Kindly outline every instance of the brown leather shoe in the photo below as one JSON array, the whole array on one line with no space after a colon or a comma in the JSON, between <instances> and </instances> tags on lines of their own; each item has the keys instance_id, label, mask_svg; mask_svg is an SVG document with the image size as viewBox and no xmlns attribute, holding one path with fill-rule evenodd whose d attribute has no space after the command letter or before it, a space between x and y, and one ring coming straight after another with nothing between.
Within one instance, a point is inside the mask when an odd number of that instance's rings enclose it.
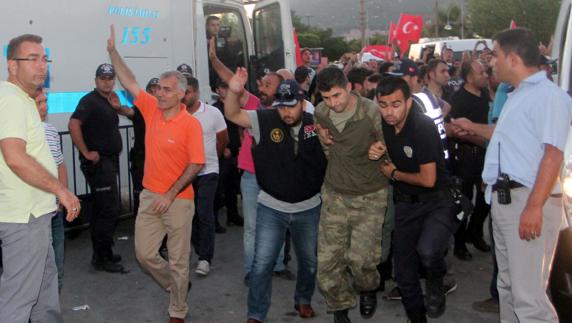
<instances>
[{"instance_id":1,"label":"brown leather shoe","mask_svg":"<svg viewBox=\"0 0 572 323\"><path fill-rule=\"evenodd\" d=\"M310 304L296 304L294 308L298 313L298 315L302 318L310 318L314 316L315 314L313 309Z\"/></svg>"},{"instance_id":2,"label":"brown leather shoe","mask_svg":"<svg viewBox=\"0 0 572 323\"><path fill-rule=\"evenodd\" d=\"M180 318L170 317L169 323L184 323L184 319Z\"/></svg>"},{"instance_id":3,"label":"brown leather shoe","mask_svg":"<svg viewBox=\"0 0 572 323\"><path fill-rule=\"evenodd\" d=\"M262 322L255 319L249 318L246 323L262 323Z\"/></svg>"}]
</instances>

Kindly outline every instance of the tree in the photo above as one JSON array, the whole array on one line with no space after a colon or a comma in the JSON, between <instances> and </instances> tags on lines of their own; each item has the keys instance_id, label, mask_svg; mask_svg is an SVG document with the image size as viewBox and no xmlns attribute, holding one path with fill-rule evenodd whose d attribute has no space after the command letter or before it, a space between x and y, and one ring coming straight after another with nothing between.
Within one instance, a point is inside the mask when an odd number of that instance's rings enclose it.
<instances>
[{"instance_id":1,"label":"tree","mask_svg":"<svg viewBox=\"0 0 572 323\"><path fill-rule=\"evenodd\" d=\"M561 1L559 0L505 0L501 1L495 0L468 0L468 6L474 30L481 36L486 37L491 37L496 33L509 27L511 20L514 20L519 27L525 27L531 29L539 40L548 43L554 31Z\"/></svg>"}]
</instances>

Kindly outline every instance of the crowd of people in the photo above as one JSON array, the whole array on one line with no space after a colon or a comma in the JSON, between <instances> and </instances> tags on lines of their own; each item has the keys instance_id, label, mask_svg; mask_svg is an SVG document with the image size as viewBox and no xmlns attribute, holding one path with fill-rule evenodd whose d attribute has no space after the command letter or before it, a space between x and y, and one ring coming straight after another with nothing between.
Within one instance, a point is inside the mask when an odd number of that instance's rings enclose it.
<instances>
[{"instance_id":1,"label":"crowd of people","mask_svg":"<svg viewBox=\"0 0 572 323\"><path fill-rule=\"evenodd\" d=\"M572 114L572 100L550 80L550 60L541 51L531 31L521 28L503 31L493 37L494 48L465 54L457 61L449 48L438 54L427 51L419 62L400 57L388 62L359 64L351 59L338 65L310 67L310 50L302 49L303 64L294 71L285 69L269 72L257 81L257 89L246 90L249 76L244 67L230 69L217 54L217 18L207 19L210 85L220 98L212 106L200 100L199 84L190 66L182 63L175 71L166 71L142 88L117 50L113 25L107 45L110 62L96 67L94 90L82 98L68 121L71 138L80 155L81 168L94 198L90 224L93 251L91 263L96 270L114 273L127 273L112 245L120 208L117 179L122 142L118 127L118 114L133 120L135 135L130 167L136 199L135 254L139 263L169 295L168 322L181 323L187 317L191 247L199 257L196 274L208 276L215 251L215 232L224 233L217 211L226 206L227 224L244 225L244 283L248 288L246 323L265 322L271 303L273 276L295 281L294 307L301 318L313 318L312 297L317 286L335 323L351 322L347 312L357 306L362 317L371 318L376 313L378 291L385 291L385 282L394 278L398 286L385 294L388 299L400 299L409 320L416 323L444 315L447 295L458 287L445 258L450 249L461 262L473 259L466 243L483 252L492 252L495 268L491 278L491 298L473 303L475 310L499 313L501 322L558 322L558 318L545 291L561 222L561 191L557 180ZM79 215L81 203L67 188L67 174L56 129L45 122L47 106L43 86L48 64L40 36L24 35L12 39L7 50L9 81L0 83L0 234L3 268L0 284L0 323L62 322L58 294L63 282L63 220L71 221ZM122 106L114 90L116 78L134 99L133 107ZM298 267L295 275L286 268L293 249ZM487 243L485 230L495 237ZM242 209L239 213L237 199L240 193ZM483 228L490 213L489 230Z\"/></svg>"}]
</instances>

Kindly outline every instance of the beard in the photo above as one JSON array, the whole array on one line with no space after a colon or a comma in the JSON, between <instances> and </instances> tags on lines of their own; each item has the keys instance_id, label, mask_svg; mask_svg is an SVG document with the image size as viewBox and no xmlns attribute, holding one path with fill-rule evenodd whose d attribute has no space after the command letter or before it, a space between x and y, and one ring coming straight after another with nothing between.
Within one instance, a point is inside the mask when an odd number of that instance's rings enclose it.
<instances>
[{"instance_id":1,"label":"beard","mask_svg":"<svg viewBox=\"0 0 572 323\"><path fill-rule=\"evenodd\" d=\"M274 101L274 97L271 97L265 94L262 94L262 92L259 96L260 101L262 105L267 106L271 106Z\"/></svg>"}]
</instances>

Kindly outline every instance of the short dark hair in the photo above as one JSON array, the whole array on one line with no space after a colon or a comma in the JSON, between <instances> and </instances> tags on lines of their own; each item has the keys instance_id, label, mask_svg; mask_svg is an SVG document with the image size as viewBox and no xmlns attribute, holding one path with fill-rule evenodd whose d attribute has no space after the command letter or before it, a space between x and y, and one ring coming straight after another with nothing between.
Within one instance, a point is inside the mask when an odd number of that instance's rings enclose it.
<instances>
[{"instance_id":1,"label":"short dark hair","mask_svg":"<svg viewBox=\"0 0 572 323\"><path fill-rule=\"evenodd\" d=\"M318 73L317 78L316 84L319 91L325 92L329 91L334 87L344 88L348 85L348 80L346 76L342 70L336 66L330 65Z\"/></svg>"},{"instance_id":2,"label":"short dark hair","mask_svg":"<svg viewBox=\"0 0 572 323\"><path fill-rule=\"evenodd\" d=\"M411 91L407 83L403 78L395 76L384 76L380 81L376 89L376 97L389 95L399 90L402 92L405 100L409 99L411 96Z\"/></svg>"},{"instance_id":3,"label":"short dark hair","mask_svg":"<svg viewBox=\"0 0 572 323\"><path fill-rule=\"evenodd\" d=\"M192 77L186 76L187 80L187 87L192 87L195 92L199 91L199 80L194 77Z\"/></svg>"},{"instance_id":4,"label":"short dark hair","mask_svg":"<svg viewBox=\"0 0 572 323\"><path fill-rule=\"evenodd\" d=\"M436 69L439 64L443 64L447 65L447 64L444 60L438 59L432 59L428 62L427 66L426 71L427 74L432 72Z\"/></svg>"},{"instance_id":5,"label":"short dark hair","mask_svg":"<svg viewBox=\"0 0 572 323\"><path fill-rule=\"evenodd\" d=\"M295 80L299 83L301 83L305 82L308 77L310 73L310 70L307 68L303 66L297 67L294 73Z\"/></svg>"},{"instance_id":6,"label":"short dark hair","mask_svg":"<svg viewBox=\"0 0 572 323\"><path fill-rule=\"evenodd\" d=\"M358 83L359 84L363 85L363 84L369 75L373 74L373 72L372 71L362 67L354 67L349 70L347 77L348 81L352 84L352 89L354 88L354 84Z\"/></svg>"},{"instance_id":7,"label":"short dark hair","mask_svg":"<svg viewBox=\"0 0 572 323\"><path fill-rule=\"evenodd\" d=\"M384 74L388 72L389 72L389 70L394 64L392 62L386 61L379 65L378 71L380 74Z\"/></svg>"},{"instance_id":8,"label":"short dark hair","mask_svg":"<svg viewBox=\"0 0 572 323\"><path fill-rule=\"evenodd\" d=\"M206 20L206 22L207 25L211 22L209 21L216 20L220 21L220 18L216 16L212 15L210 16L208 16Z\"/></svg>"},{"instance_id":9,"label":"short dark hair","mask_svg":"<svg viewBox=\"0 0 572 323\"><path fill-rule=\"evenodd\" d=\"M506 54L514 53L521 58L525 66L530 67L535 67L539 65L540 53L538 47L538 42L532 31L526 28L519 28L521 27L513 29L506 29L503 31L498 33L493 37L493 41L496 41L501 49Z\"/></svg>"},{"instance_id":10,"label":"short dark hair","mask_svg":"<svg viewBox=\"0 0 572 323\"><path fill-rule=\"evenodd\" d=\"M367 77L367 81L373 83L379 83L383 76L382 75L378 73L373 73L375 74L372 74Z\"/></svg>"},{"instance_id":11,"label":"short dark hair","mask_svg":"<svg viewBox=\"0 0 572 323\"><path fill-rule=\"evenodd\" d=\"M42 44L42 37L37 35L31 34L24 34L17 37L11 39L7 48L7 59L10 60L15 59L18 54L21 45L25 42L30 42L38 44Z\"/></svg>"},{"instance_id":12,"label":"short dark hair","mask_svg":"<svg viewBox=\"0 0 572 323\"><path fill-rule=\"evenodd\" d=\"M306 52L310 52L308 53L312 54L312 52L309 48L305 47L306 48L302 48L300 51L300 53L301 55L305 53Z\"/></svg>"},{"instance_id":13,"label":"short dark hair","mask_svg":"<svg viewBox=\"0 0 572 323\"><path fill-rule=\"evenodd\" d=\"M474 60L469 60L471 61L465 61L461 66L460 76L464 82L467 82L468 78L468 77L473 70L473 64Z\"/></svg>"}]
</instances>

